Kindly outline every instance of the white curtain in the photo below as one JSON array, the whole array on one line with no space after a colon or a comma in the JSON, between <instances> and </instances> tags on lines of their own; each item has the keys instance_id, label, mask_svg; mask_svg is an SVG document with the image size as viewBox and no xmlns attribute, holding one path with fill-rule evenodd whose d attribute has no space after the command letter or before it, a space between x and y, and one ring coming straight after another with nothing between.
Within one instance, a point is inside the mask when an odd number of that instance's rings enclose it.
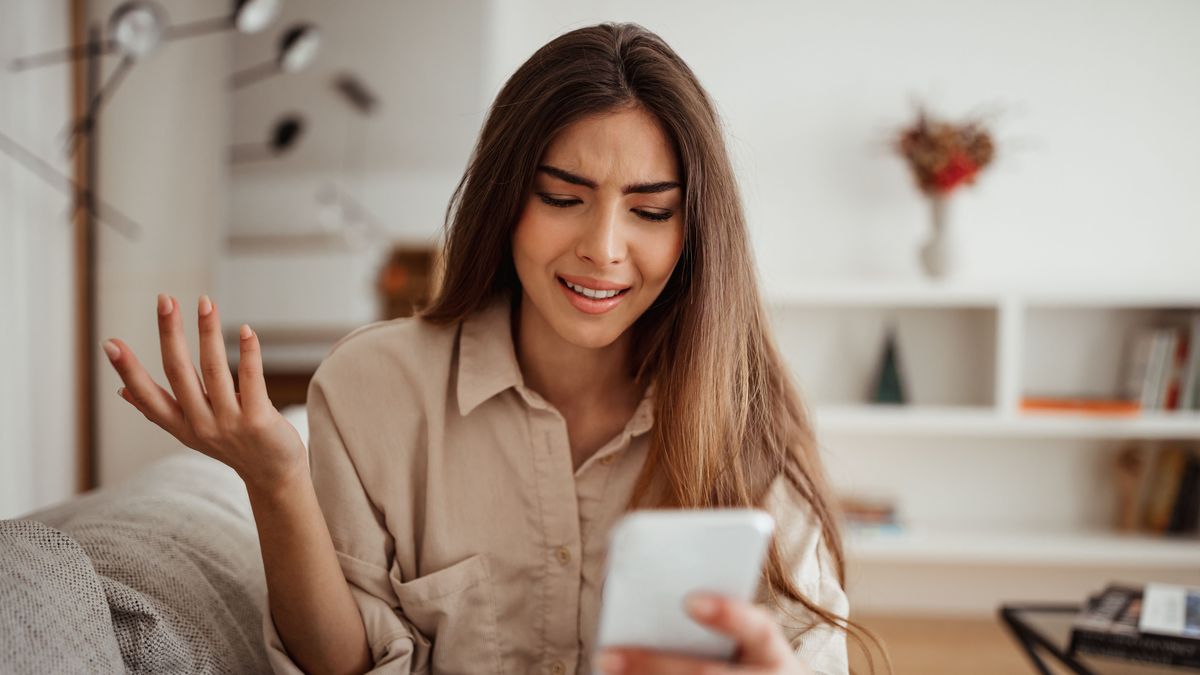
<instances>
[{"instance_id":1,"label":"white curtain","mask_svg":"<svg viewBox=\"0 0 1200 675\"><path fill-rule=\"evenodd\" d=\"M0 156L0 455L0 518L10 518L68 497L73 491L76 444L76 407L73 245L69 197L13 157L6 141L16 142L64 174L71 175L59 135L71 114L71 68L66 63L12 73L8 66L13 58L66 46L69 41L70 20L67 2L0 2L0 133L5 137Z\"/></svg>"}]
</instances>

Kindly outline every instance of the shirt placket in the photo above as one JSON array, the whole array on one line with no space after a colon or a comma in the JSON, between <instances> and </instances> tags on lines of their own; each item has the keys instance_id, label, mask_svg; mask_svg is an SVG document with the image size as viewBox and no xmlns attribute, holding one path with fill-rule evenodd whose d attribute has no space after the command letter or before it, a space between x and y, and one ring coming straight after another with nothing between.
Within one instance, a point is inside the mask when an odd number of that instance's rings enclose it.
<instances>
[{"instance_id":1,"label":"shirt placket","mask_svg":"<svg viewBox=\"0 0 1200 675\"><path fill-rule=\"evenodd\" d=\"M522 395L534 409L531 421L536 445L540 445L534 464L538 490L541 495L542 520L545 528L544 549L541 553L547 588L541 590L547 602L544 638L544 667L540 670L548 675L563 675L576 672L579 655L579 636L578 627L582 548L573 468L565 419L536 392L520 387Z\"/></svg>"}]
</instances>

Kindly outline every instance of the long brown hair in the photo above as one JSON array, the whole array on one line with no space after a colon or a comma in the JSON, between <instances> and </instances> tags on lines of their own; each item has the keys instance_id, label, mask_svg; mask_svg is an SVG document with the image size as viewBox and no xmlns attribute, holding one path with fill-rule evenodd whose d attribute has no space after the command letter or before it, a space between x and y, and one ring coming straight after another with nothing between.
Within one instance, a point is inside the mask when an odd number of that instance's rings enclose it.
<instances>
[{"instance_id":1,"label":"long brown hair","mask_svg":"<svg viewBox=\"0 0 1200 675\"><path fill-rule=\"evenodd\" d=\"M543 153L556 133L583 117L637 105L654 115L675 145L684 187L684 247L672 276L655 302L634 324L635 381L640 385L656 382L654 420L647 459L637 481L629 508L640 506L654 490L658 506L686 508L762 506L775 479L783 474L817 519L840 581L845 586L845 566L837 513L806 410L775 345L761 299L740 196L715 109L693 72L661 38L636 24L602 24L567 32L540 48L508 80L494 102L466 170L447 208L444 254L436 299L419 316L439 324L458 322L505 290L520 298L520 284L512 260L511 237ZM884 650L871 631L812 602L795 587L777 539L772 545L764 574L772 599L781 594L801 604L820 619L852 635L874 672L874 662L863 636Z\"/></svg>"}]
</instances>

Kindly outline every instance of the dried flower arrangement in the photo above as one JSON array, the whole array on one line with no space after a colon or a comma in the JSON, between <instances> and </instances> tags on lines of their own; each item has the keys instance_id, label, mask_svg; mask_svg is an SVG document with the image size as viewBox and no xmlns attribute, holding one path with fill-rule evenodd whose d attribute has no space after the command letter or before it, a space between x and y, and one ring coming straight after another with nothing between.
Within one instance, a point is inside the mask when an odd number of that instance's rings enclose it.
<instances>
[{"instance_id":1,"label":"dried flower arrangement","mask_svg":"<svg viewBox=\"0 0 1200 675\"><path fill-rule=\"evenodd\" d=\"M917 123L900 131L895 142L895 149L906 159L920 191L932 197L946 195L963 183L972 184L976 176L993 159L994 149L993 138L978 119L956 124L932 118L923 108L919 108Z\"/></svg>"},{"instance_id":2,"label":"dried flower arrangement","mask_svg":"<svg viewBox=\"0 0 1200 675\"><path fill-rule=\"evenodd\" d=\"M963 184L973 184L979 172L992 161L995 150L992 138L980 120L972 120L959 124L933 119L922 106L918 106L918 118L914 125L899 130L894 141L894 149L906 159L919 190L928 198L931 210L932 235L919 250L919 260L927 275L934 278L948 277L955 267L950 233L947 222L947 204L950 193Z\"/></svg>"}]
</instances>

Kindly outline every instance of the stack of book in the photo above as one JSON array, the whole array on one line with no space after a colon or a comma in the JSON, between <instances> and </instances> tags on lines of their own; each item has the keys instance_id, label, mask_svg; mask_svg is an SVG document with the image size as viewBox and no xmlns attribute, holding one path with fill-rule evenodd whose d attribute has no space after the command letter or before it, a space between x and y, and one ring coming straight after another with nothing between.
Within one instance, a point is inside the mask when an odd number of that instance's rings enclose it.
<instances>
[{"instance_id":1,"label":"stack of book","mask_svg":"<svg viewBox=\"0 0 1200 675\"><path fill-rule=\"evenodd\" d=\"M845 518L845 524L850 531L858 533L900 533L903 529L898 519L895 503L891 499L862 497L846 495L840 498L841 508Z\"/></svg>"},{"instance_id":2,"label":"stack of book","mask_svg":"<svg viewBox=\"0 0 1200 675\"><path fill-rule=\"evenodd\" d=\"M1069 654L1089 654L1142 662L1175 666L1200 667L1200 589L1164 584L1133 585L1129 584L1111 584L1101 592L1090 597L1073 622L1069 647Z\"/></svg>"},{"instance_id":3,"label":"stack of book","mask_svg":"<svg viewBox=\"0 0 1200 675\"><path fill-rule=\"evenodd\" d=\"M1200 535L1200 444L1175 441L1141 441L1125 446L1117 455L1115 470L1117 530L1124 532L1190 536Z\"/></svg>"},{"instance_id":4,"label":"stack of book","mask_svg":"<svg viewBox=\"0 0 1200 675\"><path fill-rule=\"evenodd\" d=\"M1200 312L1182 316L1162 325L1143 326L1135 331L1127 343L1121 367L1118 391L1106 396L1058 396L1026 395L1020 401L1021 410L1027 412L1066 412L1108 417L1138 415L1145 411L1200 411Z\"/></svg>"},{"instance_id":5,"label":"stack of book","mask_svg":"<svg viewBox=\"0 0 1200 675\"><path fill-rule=\"evenodd\" d=\"M1128 344L1126 358L1123 368L1121 394L1124 399L1138 402L1142 410L1200 410L1200 313L1195 313L1182 322L1164 326L1147 326L1138 330Z\"/></svg>"}]
</instances>

